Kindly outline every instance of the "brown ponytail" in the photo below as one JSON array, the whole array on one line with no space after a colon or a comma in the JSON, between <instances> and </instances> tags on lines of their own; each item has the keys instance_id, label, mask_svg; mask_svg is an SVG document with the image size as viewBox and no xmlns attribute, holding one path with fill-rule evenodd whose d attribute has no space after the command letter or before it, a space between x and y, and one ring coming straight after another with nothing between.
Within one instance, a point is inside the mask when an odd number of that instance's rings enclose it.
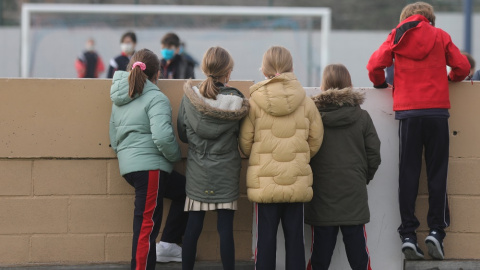
<instances>
[{"instance_id":1,"label":"brown ponytail","mask_svg":"<svg viewBox=\"0 0 480 270\"><path fill-rule=\"evenodd\" d=\"M221 78L225 76L232 71L234 64L233 59L229 53L224 49L220 47L210 47L204 55L201 66L203 73L208 77L200 86L200 92L204 97L215 100L218 94L220 89L214 84Z\"/></svg>"},{"instance_id":2,"label":"brown ponytail","mask_svg":"<svg viewBox=\"0 0 480 270\"><path fill-rule=\"evenodd\" d=\"M127 71L131 71L128 78L129 86L129 95L132 99L136 95L141 95L145 84L147 79L152 81L157 76L159 69L160 62L157 56L151 51L147 49L143 49L136 52L132 57L127 67ZM136 65L132 70L132 67L136 62L140 62L145 65Z\"/></svg>"}]
</instances>

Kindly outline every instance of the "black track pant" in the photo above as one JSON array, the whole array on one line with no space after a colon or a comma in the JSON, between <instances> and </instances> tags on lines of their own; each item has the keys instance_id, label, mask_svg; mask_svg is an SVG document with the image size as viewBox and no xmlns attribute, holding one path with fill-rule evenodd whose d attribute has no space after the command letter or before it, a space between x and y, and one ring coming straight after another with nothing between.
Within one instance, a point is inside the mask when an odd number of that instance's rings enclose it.
<instances>
[{"instance_id":1,"label":"black track pant","mask_svg":"<svg viewBox=\"0 0 480 270\"><path fill-rule=\"evenodd\" d=\"M339 230L341 230L348 260L350 265L353 270L371 270L370 259L367 244L367 237L365 229L365 225L340 226L312 226L312 240L311 257L306 270L328 270L336 243Z\"/></svg>"},{"instance_id":2,"label":"black track pant","mask_svg":"<svg viewBox=\"0 0 480 270\"><path fill-rule=\"evenodd\" d=\"M294 270L305 269L304 230L304 220L303 203L257 203L256 206L257 241L255 257L255 270L276 270L277 231L280 221L284 232L286 256L285 257L285 270Z\"/></svg>"},{"instance_id":3,"label":"black track pant","mask_svg":"<svg viewBox=\"0 0 480 270\"><path fill-rule=\"evenodd\" d=\"M129 184L135 187L135 204L133 226L132 256L131 263L131 270L148 270L155 269L156 261L156 246L155 240L158 235L162 219L163 205L163 195L165 188L165 181L166 173L158 170L153 171L142 171L129 173L123 176Z\"/></svg>"},{"instance_id":4,"label":"black track pant","mask_svg":"<svg viewBox=\"0 0 480 270\"><path fill-rule=\"evenodd\" d=\"M417 238L415 232L420 224L415 214L415 206L419 185L419 178L421 170L423 149L425 149L425 159L428 183L429 201L429 209L427 219L429 228L437 230L444 236L444 229L450 225L450 219L447 195L447 181L449 150L449 133L448 118L444 117L433 117L417 117L404 119L400 120L399 132L400 150L399 183L399 201L401 220L401 224L398 230L401 237L412 237Z\"/></svg>"}]
</instances>

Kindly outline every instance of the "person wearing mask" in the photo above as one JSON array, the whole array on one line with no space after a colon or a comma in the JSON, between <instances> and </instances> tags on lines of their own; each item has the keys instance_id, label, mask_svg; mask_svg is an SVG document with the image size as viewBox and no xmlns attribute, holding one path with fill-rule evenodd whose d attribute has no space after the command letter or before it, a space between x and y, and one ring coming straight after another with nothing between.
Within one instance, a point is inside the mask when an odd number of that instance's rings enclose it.
<instances>
[{"instance_id":1,"label":"person wearing mask","mask_svg":"<svg viewBox=\"0 0 480 270\"><path fill-rule=\"evenodd\" d=\"M75 64L75 68L77 72L79 78L98 78L99 73L102 73L105 69L104 64L101 58L95 50L95 41L91 38L86 41L85 49L80 56L76 59Z\"/></svg>"},{"instance_id":2,"label":"person wearing mask","mask_svg":"<svg viewBox=\"0 0 480 270\"><path fill-rule=\"evenodd\" d=\"M190 61L187 61L180 53L180 40L178 36L174 33L168 33L163 36L161 43L161 54L162 58L161 63L161 79L195 79L194 70L195 64Z\"/></svg>"},{"instance_id":3,"label":"person wearing mask","mask_svg":"<svg viewBox=\"0 0 480 270\"><path fill-rule=\"evenodd\" d=\"M130 60L135 51L135 47L137 42L136 34L133 32L127 32L122 35L120 42L121 54L110 60L108 73L106 78L113 78L114 73L118 70L125 71Z\"/></svg>"}]
</instances>

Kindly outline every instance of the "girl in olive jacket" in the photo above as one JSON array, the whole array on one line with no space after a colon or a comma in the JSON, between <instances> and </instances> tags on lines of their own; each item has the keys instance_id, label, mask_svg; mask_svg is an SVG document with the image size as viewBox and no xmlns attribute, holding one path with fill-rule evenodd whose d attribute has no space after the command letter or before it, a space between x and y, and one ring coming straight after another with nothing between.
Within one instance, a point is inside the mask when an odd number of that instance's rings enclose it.
<instances>
[{"instance_id":1,"label":"girl in olive jacket","mask_svg":"<svg viewBox=\"0 0 480 270\"><path fill-rule=\"evenodd\" d=\"M249 166L247 172L247 188L248 198L256 204L257 230L256 269L267 270L276 268L276 237L280 220L284 231L286 252L286 269L291 270L305 269L303 229L304 228L303 203L310 201L313 195L312 186L313 178L311 169L309 165L310 159L319 149L322 142L323 132L322 121L313 101L307 97L303 88L293 73L293 61L290 53L285 47L275 46L265 52L262 64L262 71L267 79L250 87L250 111L247 117L243 120L241 128L240 145L242 152L249 157Z\"/></svg>"},{"instance_id":2,"label":"girl in olive jacket","mask_svg":"<svg viewBox=\"0 0 480 270\"><path fill-rule=\"evenodd\" d=\"M189 216L183 244L182 263L182 269L193 269L196 256L197 242L203 227L203 223L206 211L216 211L218 216L217 228L220 236L220 250L223 269L230 270L235 268L233 229L234 212L237 208L237 200L239 196L239 183L241 164L241 158L238 148L239 121L248 113L249 104L240 91L227 85L233 68L233 59L227 51L220 47L212 47L205 53L201 67L207 78L199 87L191 85L191 80L186 83L184 89L185 94L182 100L178 116L177 125L179 137L183 142L188 143L188 156L186 170L186 189L187 197L185 205L185 211L189 211Z\"/></svg>"},{"instance_id":3,"label":"girl in olive jacket","mask_svg":"<svg viewBox=\"0 0 480 270\"><path fill-rule=\"evenodd\" d=\"M135 204L133 230L133 239L131 269L155 269L156 259L156 249L155 240L158 235L161 223L163 207L162 206L167 174L172 171L173 163L180 159L180 150L173 131L172 124L171 108L169 100L159 89L156 84L159 74L159 61L157 56L146 48L135 53L127 67L128 72L124 71L116 71L113 77L110 95L113 103L110 124L110 143L117 155L121 174L131 186L135 187Z\"/></svg>"},{"instance_id":4,"label":"girl in olive jacket","mask_svg":"<svg viewBox=\"0 0 480 270\"><path fill-rule=\"evenodd\" d=\"M359 108L364 100L364 94L353 91L350 75L347 69L340 64L326 66L322 77L321 94L312 98L321 114L325 131L322 147L318 153L312 158L311 163L313 174L313 200L305 205L305 223L312 225L312 233L313 247L308 269L321 270L328 270L336 242L339 229L341 229L349 262L352 269L370 269L370 260L366 243L365 223L370 221L367 190L366 185L372 180L381 161L380 156L380 141L368 112Z\"/></svg>"}]
</instances>

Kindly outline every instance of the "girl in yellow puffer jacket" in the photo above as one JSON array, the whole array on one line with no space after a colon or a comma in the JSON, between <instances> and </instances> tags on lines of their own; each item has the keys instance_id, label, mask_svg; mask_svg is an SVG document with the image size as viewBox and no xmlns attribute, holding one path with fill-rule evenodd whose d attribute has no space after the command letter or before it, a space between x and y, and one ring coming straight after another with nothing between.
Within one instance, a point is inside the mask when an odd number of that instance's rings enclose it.
<instances>
[{"instance_id":1,"label":"girl in yellow puffer jacket","mask_svg":"<svg viewBox=\"0 0 480 270\"><path fill-rule=\"evenodd\" d=\"M305 269L303 222L303 203L312 200L312 171L309 165L310 158L314 156L321 146L323 135L323 127L320 115L313 101L307 97L302 86L293 73L293 61L290 53L285 47L273 46L264 55L261 70L267 79L250 87L250 112L242 121L239 140L241 150L249 159L249 166L247 172L247 188L248 198L255 203L257 228L257 245L255 255L256 269L269 270L275 270L276 254L276 236L280 220L284 231L286 254L286 269Z\"/></svg>"}]
</instances>

